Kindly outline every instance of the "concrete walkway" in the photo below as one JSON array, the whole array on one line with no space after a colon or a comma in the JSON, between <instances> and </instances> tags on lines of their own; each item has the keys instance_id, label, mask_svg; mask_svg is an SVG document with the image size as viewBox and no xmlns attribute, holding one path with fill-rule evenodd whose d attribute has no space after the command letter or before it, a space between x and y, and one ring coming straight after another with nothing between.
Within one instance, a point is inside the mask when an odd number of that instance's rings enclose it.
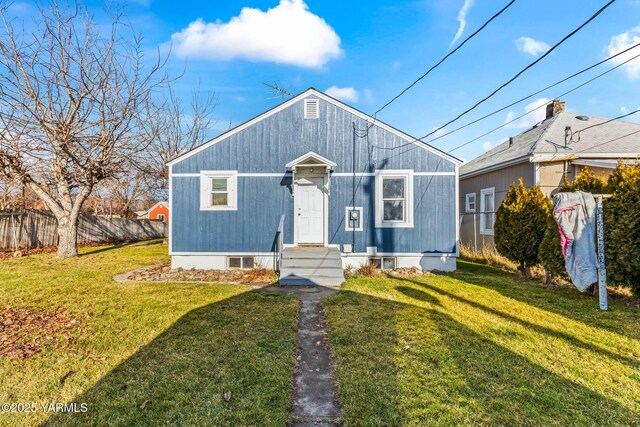
<instances>
[{"instance_id":1,"label":"concrete walkway","mask_svg":"<svg viewBox=\"0 0 640 427\"><path fill-rule=\"evenodd\" d=\"M276 292L296 297L301 301L298 323L297 339L298 343L298 358L296 370L294 376L294 399L293 416L300 421L292 425L297 427L310 426L337 426L336 422L340 417L340 411L333 386L333 371L324 311L321 300L327 296L336 293L338 290L316 286L311 287L303 286L272 286L264 289L269 291Z\"/></svg>"}]
</instances>

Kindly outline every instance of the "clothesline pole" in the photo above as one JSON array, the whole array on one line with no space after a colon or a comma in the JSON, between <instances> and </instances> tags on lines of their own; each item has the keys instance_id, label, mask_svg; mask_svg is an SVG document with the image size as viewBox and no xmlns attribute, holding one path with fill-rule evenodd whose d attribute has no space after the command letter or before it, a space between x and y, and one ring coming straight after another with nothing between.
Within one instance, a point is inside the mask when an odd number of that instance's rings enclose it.
<instances>
[{"instance_id":1,"label":"clothesline pole","mask_svg":"<svg viewBox=\"0 0 640 427\"><path fill-rule=\"evenodd\" d=\"M603 195L596 195L596 206L597 228L598 258L598 274L599 296L599 303L600 309L604 311L608 310L608 298L606 276L605 253L604 230L603 205Z\"/></svg>"}]
</instances>

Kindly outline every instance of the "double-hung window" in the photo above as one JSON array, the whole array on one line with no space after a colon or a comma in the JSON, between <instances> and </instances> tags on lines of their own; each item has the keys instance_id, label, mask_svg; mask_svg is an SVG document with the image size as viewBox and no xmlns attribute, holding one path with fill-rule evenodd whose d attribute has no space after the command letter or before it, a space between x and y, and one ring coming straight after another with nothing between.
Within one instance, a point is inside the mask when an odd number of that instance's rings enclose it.
<instances>
[{"instance_id":1,"label":"double-hung window","mask_svg":"<svg viewBox=\"0 0 640 427\"><path fill-rule=\"evenodd\" d=\"M466 213L475 213L476 211L476 193L468 193L470 194L466 194L466 198L465 209Z\"/></svg>"},{"instance_id":2,"label":"double-hung window","mask_svg":"<svg viewBox=\"0 0 640 427\"><path fill-rule=\"evenodd\" d=\"M378 171L376 175L376 227L413 227L413 175L411 170L403 170L391 171Z\"/></svg>"},{"instance_id":3,"label":"double-hung window","mask_svg":"<svg viewBox=\"0 0 640 427\"><path fill-rule=\"evenodd\" d=\"M237 171L203 171L201 174L201 210L237 210Z\"/></svg>"},{"instance_id":4,"label":"double-hung window","mask_svg":"<svg viewBox=\"0 0 640 427\"><path fill-rule=\"evenodd\" d=\"M495 188L487 188L480 191L481 200L480 201L480 230L481 234L492 235L494 234L495 213Z\"/></svg>"}]
</instances>

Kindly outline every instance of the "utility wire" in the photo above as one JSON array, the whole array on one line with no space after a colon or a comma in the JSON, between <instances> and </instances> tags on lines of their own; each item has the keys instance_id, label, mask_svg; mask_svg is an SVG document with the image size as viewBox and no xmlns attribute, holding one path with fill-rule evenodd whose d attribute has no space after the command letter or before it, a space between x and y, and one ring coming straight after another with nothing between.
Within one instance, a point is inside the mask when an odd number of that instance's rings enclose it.
<instances>
[{"instance_id":1,"label":"utility wire","mask_svg":"<svg viewBox=\"0 0 640 427\"><path fill-rule=\"evenodd\" d=\"M465 44L479 33L494 20L514 4L516 0L512 0L474 32L470 35L453 50L443 57L440 61L435 64L403 90L380 108L373 114L374 117L380 112L399 98L429 74L457 51L465 45Z\"/></svg>"},{"instance_id":2,"label":"utility wire","mask_svg":"<svg viewBox=\"0 0 640 427\"><path fill-rule=\"evenodd\" d=\"M524 97L490 113L456 128L450 131L426 141L427 144L445 137L479 122L483 120L510 108L519 103L538 95L543 92L589 71L603 64L640 46L640 42L624 50L601 61L560 80Z\"/></svg>"},{"instance_id":3,"label":"utility wire","mask_svg":"<svg viewBox=\"0 0 640 427\"><path fill-rule=\"evenodd\" d=\"M636 114L640 112L640 108L631 112L613 118L601 123L595 124L579 130L574 133L571 138L571 142L578 142L580 141L581 133L590 129L611 123L612 122L632 115ZM573 137L576 133L578 135L578 139L574 141Z\"/></svg>"},{"instance_id":4,"label":"utility wire","mask_svg":"<svg viewBox=\"0 0 640 427\"><path fill-rule=\"evenodd\" d=\"M546 105L541 105L501 125L485 133L451 149L446 153L450 153L468 145L512 123L542 108L546 107ZM577 86L555 97L555 99L561 98L583 87L630 62L640 57L640 54L639 54L597 75ZM640 110L636 110L628 115L634 114ZM618 118L626 117L626 115L620 117Z\"/></svg>"},{"instance_id":5,"label":"utility wire","mask_svg":"<svg viewBox=\"0 0 640 427\"><path fill-rule=\"evenodd\" d=\"M632 132L612 139L592 146L586 148L581 150L574 151L574 153L581 153L603 145L623 139L636 134L640 133L640 129L636 131Z\"/></svg>"},{"instance_id":6,"label":"utility wire","mask_svg":"<svg viewBox=\"0 0 640 427\"><path fill-rule=\"evenodd\" d=\"M410 142L393 147L385 147L373 146L376 148L386 150L394 150L409 146L417 142L428 144L458 130L468 126L486 118L494 115L514 105L538 94L548 89L566 81L610 60L639 46L639 43L621 52L576 73L530 95L484 116L457 129L453 130L447 134L436 137L427 141L423 141L420 139L416 139ZM623 62L597 75L577 86L555 97L556 100L571 93L600 78L640 57L640 53ZM542 108L547 106L541 105L487 132L448 151L450 153L490 134Z\"/></svg>"},{"instance_id":7,"label":"utility wire","mask_svg":"<svg viewBox=\"0 0 640 427\"><path fill-rule=\"evenodd\" d=\"M603 6L587 20L564 37L541 56L521 70L510 79L501 85L487 96L479 101L474 105L443 125L435 129L420 139L423 139L441 130L451 124L475 109L482 104L495 95L518 78L528 70L537 64L549 55L556 49L591 22L603 12L617 0L611 0Z\"/></svg>"}]
</instances>

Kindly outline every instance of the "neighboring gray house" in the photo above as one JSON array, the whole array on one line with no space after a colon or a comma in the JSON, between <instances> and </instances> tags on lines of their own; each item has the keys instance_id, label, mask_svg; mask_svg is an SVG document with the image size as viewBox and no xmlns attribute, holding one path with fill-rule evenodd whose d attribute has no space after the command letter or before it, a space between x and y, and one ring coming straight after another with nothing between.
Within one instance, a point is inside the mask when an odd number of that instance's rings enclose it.
<instances>
[{"instance_id":1,"label":"neighboring gray house","mask_svg":"<svg viewBox=\"0 0 640 427\"><path fill-rule=\"evenodd\" d=\"M493 245L493 234L494 212L500 206L510 185L521 179L526 187L539 185L546 196L559 191L565 176L571 181L583 167L587 167L599 175L609 175L619 161L635 162L640 154L640 124L574 114L564 111L564 102L556 100L548 104L545 119L530 129L512 138L460 167L460 203L462 214L460 237L461 243L480 250L485 244Z\"/></svg>"},{"instance_id":2,"label":"neighboring gray house","mask_svg":"<svg viewBox=\"0 0 640 427\"><path fill-rule=\"evenodd\" d=\"M323 284L342 276L342 267L374 262L385 268L412 267L427 269L454 270L458 249L458 209L457 180L460 161L314 89L309 89L295 97L177 158L169 163L171 208L169 249L173 267L216 269L262 267L281 268L281 276L297 283L309 282Z\"/></svg>"}]
</instances>

